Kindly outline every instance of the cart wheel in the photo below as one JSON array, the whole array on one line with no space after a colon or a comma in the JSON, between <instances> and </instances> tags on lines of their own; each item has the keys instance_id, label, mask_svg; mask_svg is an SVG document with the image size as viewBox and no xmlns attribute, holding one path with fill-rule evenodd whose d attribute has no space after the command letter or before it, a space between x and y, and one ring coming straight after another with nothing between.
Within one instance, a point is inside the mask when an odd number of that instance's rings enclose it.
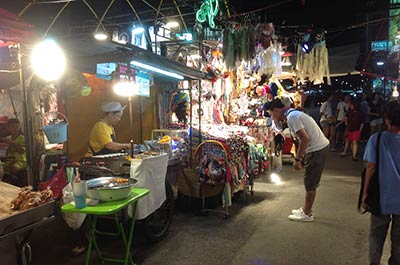
<instances>
[{"instance_id":1,"label":"cart wheel","mask_svg":"<svg viewBox=\"0 0 400 265\"><path fill-rule=\"evenodd\" d=\"M153 242L157 242L163 239L167 234L170 226L172 222L174 211L174 197L172 189L170 184L166 183L166 199L162 205L156 211L146 218L144 219L143 223L143 227L145 236L149 241Z\"/></svg>"}]
</instances>

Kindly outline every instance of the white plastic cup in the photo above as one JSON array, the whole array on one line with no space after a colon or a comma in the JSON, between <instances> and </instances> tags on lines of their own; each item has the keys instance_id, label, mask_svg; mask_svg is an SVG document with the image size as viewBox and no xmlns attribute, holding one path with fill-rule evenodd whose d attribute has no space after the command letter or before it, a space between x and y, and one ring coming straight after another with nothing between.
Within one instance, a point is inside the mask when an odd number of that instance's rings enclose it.
<instances>
[{"instance_id":1,"label":"white plastic cup","mask_svg":"<svg viewBox=\"0 0 400 265\"><path fill-rule=\"evenodd\" d=\"M80 209L85 208L86 206L86 200L87 188L87 184L85 180L79 180L81 181L73 182L72 185L73 190L73 194L75 201L75 208Z\"/></svg>"}]
</instances>

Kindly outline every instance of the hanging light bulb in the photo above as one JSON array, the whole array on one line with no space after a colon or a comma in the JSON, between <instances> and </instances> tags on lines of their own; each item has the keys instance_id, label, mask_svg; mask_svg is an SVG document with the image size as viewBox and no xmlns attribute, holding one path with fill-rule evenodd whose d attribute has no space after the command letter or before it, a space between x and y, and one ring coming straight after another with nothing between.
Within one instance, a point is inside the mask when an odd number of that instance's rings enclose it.
<instances>
[{"instance_id":1,"label":"hanging light bulb","mask_svg":"<svg viewBox=\"0 0 400 265\"><path fill-rule=\"evenodd\" d=\"M66 66L66 61L65 56L62 50L54 40L48 39L37 44L32 51L31 59L31 63L33 68L38 76L43 79L48 81L52 81L56 80L62 76L65 70Z\"/></svg>"},{"instance_id":2,"label":"hanging light bulb","mask_svg":"<svg viewBox=\"0 0 400 265\"><path fill-rule=\"evenodd\" d=\"M393 85L392 97L396 98L399 97L399 93L397 89L397 85L395 85L394 87Z\"/></svg>"},{"instance_id":3,"label":"hanging light bulb","mask_svg":"<svg viewBox=\"0 0 400 265\"><path fill-rule=\"evenodd\" d=\"M106 40L108 38L107 34L103 31L96 31L94 35L95 39L100 40Z\"/></svg>"},{"instance_id":4,"label":"hanging light bulb","mask_svg":"<svg viewBox=\"0 0 400 265\"><path fill-rule=\"evenodd\" d=\"M289 58L289 56L287 56L283 58L281 65L284 66L291 66L292 64Z\"/></svg>"}]
</instances>

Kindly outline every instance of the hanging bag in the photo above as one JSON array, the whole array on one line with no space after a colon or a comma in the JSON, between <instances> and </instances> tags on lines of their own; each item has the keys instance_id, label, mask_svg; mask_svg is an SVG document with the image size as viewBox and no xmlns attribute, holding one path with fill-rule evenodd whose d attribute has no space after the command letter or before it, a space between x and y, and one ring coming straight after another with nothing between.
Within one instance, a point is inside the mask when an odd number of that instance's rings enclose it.
<instances>
[{"instance_id":1,"label":"hanging bag","mask_svg":"<svg viewBox=\"0 0 400 265\"><path fill-rule=\"evenodd\" d=\"M379 173L380 155L380 151L381 133L378 133L376 145L376 164L375 171L371 177L368 189L368 195L366 201L367 207L362 213L369 212L374 215L381 215L380 198L380 194ZM365 183L366 171L366 167L361 174L361 183L358 201L358 210L361 212L361 207L362 199Z\"/></svg>"}]
</instances>

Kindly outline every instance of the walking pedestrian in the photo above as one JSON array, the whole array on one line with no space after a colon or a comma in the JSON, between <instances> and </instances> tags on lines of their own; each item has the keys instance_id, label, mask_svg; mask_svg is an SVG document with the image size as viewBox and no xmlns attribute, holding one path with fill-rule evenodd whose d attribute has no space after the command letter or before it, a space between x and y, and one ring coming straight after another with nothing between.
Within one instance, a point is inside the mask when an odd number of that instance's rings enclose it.
<instances>
[{"instance_id":1,"label":"walking pedestrian","mask_svg":"<svg viewBox=\"0 0 400 265\"><path fill-rule=\"evenodd\" d=\"M371 213L370 222L369 251L370 265L379 265L381 258L385 241L389 226L391 223L391 230L390 234L391 240L391 256L388 263L390 265L400 265L400 167L400 102L393 100L384 106L384 117L388 130L382 133L379 149L379 161L376 161L376 152L377 134L372 135L367 144L363 159L367 162L364 190L362 200L362 207L366 209L366 200L368 196L368 188L370 184L371 177L376 170L379 170L379 180L380 200L381 214L375 215ZM379 162L379 168L376 168L376 162Z\"/></svg>"},{"instance_id":2,"label":"walking pedestrian","mask_svg":"<svg viewBox=\"0 0 400 265\"><path fill-rule=\"evenodd\" d=\"M370 109L369 113L370 117L370 131L371 135L375 133L376 132L381 132L383 123L382 113L383 105L383 101L380 96L379 92L375 92L373 95L372 100L370 103Z\"/></svg>"},{"instance_id":3,"label":"walking pedestrian","mask_svg":"<svg viewBox=\"0 0 400 265\"><path fill-rule=\"evenodd\" d=\"M293 166L296 170L305 169L304 182L306 192L304 204L301 208L292 210L292 214L288 216L290 220L295 221L312 222L314 219L312 208L316 197L317 190L325 164L328 151L329 141L324 135L320 128L313 118L305 113L289 107L285 107L279 99L275 99L270 102L266 108L275 122L286 121L289 129L292 135L295 135L299 144L297 150L297 152Z\"/></svg>"},{"instance_id":4,"label":"walking pedestrian","mask_svg":"<svg viewBox=\"0 0 400 265\"><path fill-rule=\"evenodd\" d=\"M344 157L347 153L351 142L352 152L352 161L358 161L357 154L358 148L358 144L364 124L364 117L359 108L359 104L356 100L352 100L350 104L350 108L347 114L345 119L347 128L347 134L345 146L343 151L340 155Z\"/></svg>"},{"instance_id":5,"label":"walking pedestrian","mask_svg":"<svg viewBox=\"0 0 400 265\"><path fill-rule=\"evenodd\" d=\"M364 124L363 129L361 133L361 140L366 143L368 141L370 134L370 118L369 114L370 110L369 104L367 100L365 95L362 95L361 98L360 106L360 110L363 114L364 118Z\"/></svg>"},{"instance_id":6,"label":"walking pedestrian","mask_svg":"<svg viewBox=\"0 0 400 265\"><path fill-rule=\"evenodd\" d=\"M336 148L340 145L338 144L343 144L345 140L343 139L346 130L345 117L349 108L350 102L351 99L349 95L346 94L344 97L344 100L339 102L337 106L336 119L336 138L335 142Z\"/></svg>"},{"instance_id":7,"label":"walking pedestrian","mask_svg":"<svg viewBox=\"0 0 400 265\"><path fill-rule=\"evenodd\" d=\"M331 104L333 100L333 95L327 95L326 99L322 104L320 108L320 124L322 128L322 130L325 136L329 139L331 151L335 151L334 143L335 137L335 118L334 113L333 113Z\"/></svg>"}]
</instances>

